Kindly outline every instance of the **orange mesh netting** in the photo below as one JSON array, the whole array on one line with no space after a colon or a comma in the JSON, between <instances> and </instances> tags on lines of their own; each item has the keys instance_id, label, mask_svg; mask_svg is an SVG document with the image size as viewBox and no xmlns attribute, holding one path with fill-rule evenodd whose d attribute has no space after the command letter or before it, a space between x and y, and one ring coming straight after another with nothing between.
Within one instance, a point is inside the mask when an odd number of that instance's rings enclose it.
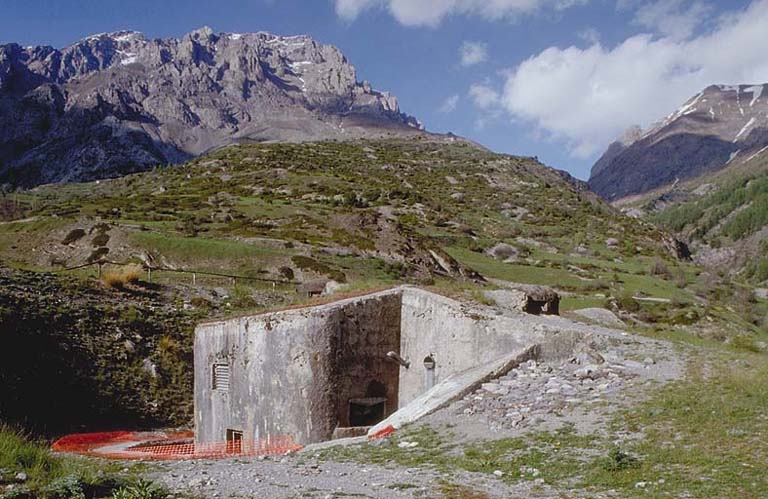
<instances>
[{"instance_id":1,"label":"orange mesh netting","mask_svg":"<svg viewBox=\"0 0 768 499\"><path fill-rule=\"evenodd\" d=\"M98 457L117 459L163 460L207 458L221 458L239 456L277 455L296 451L302 448L289 436L271 437L253 441L248 440L198 444L194 442L192 432L167 433L150 433L120 431L69 435L54 442L51 448L55 451L73 453Z\"/></svg>"}]
</instances>

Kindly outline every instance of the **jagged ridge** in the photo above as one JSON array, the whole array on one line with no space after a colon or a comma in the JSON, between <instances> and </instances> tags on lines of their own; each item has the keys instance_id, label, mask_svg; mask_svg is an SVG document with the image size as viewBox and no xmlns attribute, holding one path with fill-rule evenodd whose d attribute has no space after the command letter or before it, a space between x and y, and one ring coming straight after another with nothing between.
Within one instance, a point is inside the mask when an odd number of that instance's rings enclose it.
<instances>
[{"instance_id":1,"label":"jagged ridge","mask_svg":"<svg viewBox=\"0 0 768 499\"><path fill-rule=\"evenodd\" d=\"M149 39L139 32L125 31L91 36L61 50L49 46L21 47L16 44L0 45L0 180L21 185L113 177L163 164L180 162L216 147L243 141L294 141L355 138L410 133L423 128L417 120L400 112L396 97L373 90L367 82L358 82L355 69L336 47L319 43L307 36L282 37L267 33L216 34L207 26L177 39Z\"/></svg>"}]
</instances>

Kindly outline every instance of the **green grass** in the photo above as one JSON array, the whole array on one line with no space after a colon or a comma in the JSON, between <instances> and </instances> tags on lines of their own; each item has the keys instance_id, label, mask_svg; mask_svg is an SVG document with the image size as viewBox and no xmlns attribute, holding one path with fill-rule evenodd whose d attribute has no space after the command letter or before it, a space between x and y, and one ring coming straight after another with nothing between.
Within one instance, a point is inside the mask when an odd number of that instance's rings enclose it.
<instances>
[{"instance_id":1,"label":"green grass","mask_svg":"<svg viewBox=\"0 0 768 499\"><path fill-rule=\"evenodd\" d=\"M121 463L52 454L44 443L36 443L23 433L0 424L0 478L14 482L12 489L4 489L4 494L0 493L0 497L47 499L113 499L165 499L169 494L162 489L139 479L142 467L131 463ZM28 477L23 481L17 481L13 478L20 473L24 473Z\"/></svg>"},{"instance_id":2,"label":"green grass","mask_svg":"<svg viewBox=\"0 0 768 499\"><path fill-rule=\"evenodd\" d=\"M520 264L501 262L483 254L457 247L448 247L445 251L460 262L479 272L484 276L521 283L549 285L557 284L570 286L578 288L583 286L584 282L579 279L572 273L566 270L554 268L538 267Z\"/></svg>"},{"instance_id":3,"label":"green grass","mask_svg":"<svg viewBox=\"0 0 768 499\"><path fill-rule=\"evenodd\" d=\"M220 239L210 239L202 237L188 237L151 232L138 232L133 235L136 244L167 257L187 262L222 262L240 261L242 266L245 262L256 263L279 258L291 253L288 249L268 246L259 246L242 242Z\"/></svg>"}]
</instances>

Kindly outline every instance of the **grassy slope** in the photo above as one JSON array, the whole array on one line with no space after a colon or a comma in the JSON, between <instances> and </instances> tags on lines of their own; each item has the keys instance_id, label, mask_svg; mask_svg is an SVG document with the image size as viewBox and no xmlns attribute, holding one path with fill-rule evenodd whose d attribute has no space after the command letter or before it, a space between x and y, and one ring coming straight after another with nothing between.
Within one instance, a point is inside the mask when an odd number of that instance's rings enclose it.
<instances>
[{"instance_id":1,"label":"grassy slope","mask_svg":"<svg viewBox=\"0 0 768 499\"><path fill-rule=\"evenodd\" d=\"M82 263L98 247L95 238L107 233L110 259L135 261L138 254L147 253L163 265L280 278L281 267L290 267L298 281L341 272L355 291L402 281L436 285L441 290L477 297L478 285L420 273L410 248L437 247L487 277L552 285L565 294L564 309L605 305L610 298L645 322L637 328L651 335L688 338L687 333L705 334L751 348L763 337L744 310L729 305L735 283L704 281L699 268L672 259L662 245L663 234L651 226L624 217L575 190L557 174L529 159L497 155L461 144L374 142L362 144L261 145L227 148L190 164L99 183L45 187L11 196L10 223L0 223L0 258L14 266L41 270ZM576 448L588 443L570 432L539 435L532 441L514 441L467 449L465 456L436 464L483 472L508 468L510 478L519 472L518 461L506 458L512 450L528 460L549 463L546 480L581 475L583 487L616 488L630 494L641 470L684 469L666 474L669 494L684 489L684 481L715 462L679 463L659 445L671 435L688 435L698 446L718 442L716 425L703 434L684 422L686 403L705 425L721 424L703 417L717 402L734 407L722 424L739 424L745 414L751 417L765 396L748 387L764 383L765 369L754 363L755 368L735 372L734 390L703 378L672 387L620 424L653 428L658 409L669 424L649 432L648 446L629 449L642 457L640 467L608 473L600 461L585 463L558 452L563 442ZM149 384L158 413L185 405L176 399L159 397L165 387L190 378L182 363L190 348L188 336L170 337L159 325L167 321L168 308L159 307L146 323L135 325L136 313L123 310L146 283L123 290L109 290L93 279L92 269L74 273L67 286L84 287L96 297L113 294L118 327L129 332L159 331L148 336L139 353L122 359L134 380L144 380L143 359L148 356L172 382ZM152 278L164 302L180 309L183 302L203 317L300 301L291 287L200 277L194 287L188 274L159 273ZM41 293L43 308L31 301L19 305L0 298L9 315L0 321L11 332L14 308L44 311L39 322L58 319L76 325L77 310L58 309L44 297L68 296L62 290ZM500 242L512 245L522 254L516 262L506 263L488 256L485 250ZM670 299L672 303L634 302L631 295ZM86 234L68 245L61 242L78 227ZM27 274L8 270L10 283L31 279ZM96 328L85 328L96 344L106 331ZM229 297L212 299L211 288L224 288ZM128 376L118 384L129 392L137 387ZM440 447L439 436L424 436L436 442L419 448ZM612 442L597 442L607 457ZM297 257L311 258L314 264L297 265ZM755 310L768 312L768 303L758 302ZM620 240L618 245L605 245L608 237ZM717 493L717 484L700 490ZM650 267L662 268L651 276ZM118 351L116 343L105 350Z\"/></svg>"}]
</instances>

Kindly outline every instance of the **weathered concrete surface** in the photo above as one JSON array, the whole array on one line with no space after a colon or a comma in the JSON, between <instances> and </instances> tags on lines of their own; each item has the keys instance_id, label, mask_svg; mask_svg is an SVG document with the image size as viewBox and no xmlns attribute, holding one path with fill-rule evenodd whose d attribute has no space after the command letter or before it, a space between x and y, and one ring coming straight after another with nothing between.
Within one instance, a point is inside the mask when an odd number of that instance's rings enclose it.
<instances>
[{"instance_id":1,"label":"weathered concrete surface","mask_svg":"<svg viewBox=\"0 0 768 499\"><path fill-rule=\"evenodd\" d=\"M561 319L550 315L546 318L511 311L503 316L491 308L473 306L417 288L404 287L402 293L401 355L412 363L410 369L400 368L400 407L404 407L426 390L423 360L429 355L435 362L435 384L449 376L492 361L507 353L536 344L540 345L542 356L549 358L561 358L569 356L584 336L578 331L544 326L548 319ZM575 324L570 321L563 321L567 324Z\"/></svg>"},{"instance_id":2,"label":"weathered concrete surface","mask_svg":"<svg viewBox=\"0 0 768 499\"><path fill-rule=\"evenodd\" d=\"M369 430L368 435L373 436L390 426L396 429L413 422L438 410L463 397L478 388L485 382L503 375L519 365L520 363L537 356L537 346L531 346L506 355L494 361L460 372L453 374L421 395L401 409Z\"/></svg>"},{"instance_id":3,"label":"weathered concrete surface","mask_svg":"<svg viewBox=\"0 0 768 499\"><path fill-rule=\"evenodd\" d=\"M327 305L204 324L197 328L195 338L195 409L196 443L225 442L227 428L242 431L245 440L290 435L301 444L329 439L337 425L347 423L348 399L368 396L373 380L385 389L376 393L388 398L388 414L397 409L397 366L386 360L386 351L399 349L399 326L400 298L398 292L383 292ZM230 365L230 386L227 392L212 389L212 366L217 363Z\"/></svg>"}]
</instances>

